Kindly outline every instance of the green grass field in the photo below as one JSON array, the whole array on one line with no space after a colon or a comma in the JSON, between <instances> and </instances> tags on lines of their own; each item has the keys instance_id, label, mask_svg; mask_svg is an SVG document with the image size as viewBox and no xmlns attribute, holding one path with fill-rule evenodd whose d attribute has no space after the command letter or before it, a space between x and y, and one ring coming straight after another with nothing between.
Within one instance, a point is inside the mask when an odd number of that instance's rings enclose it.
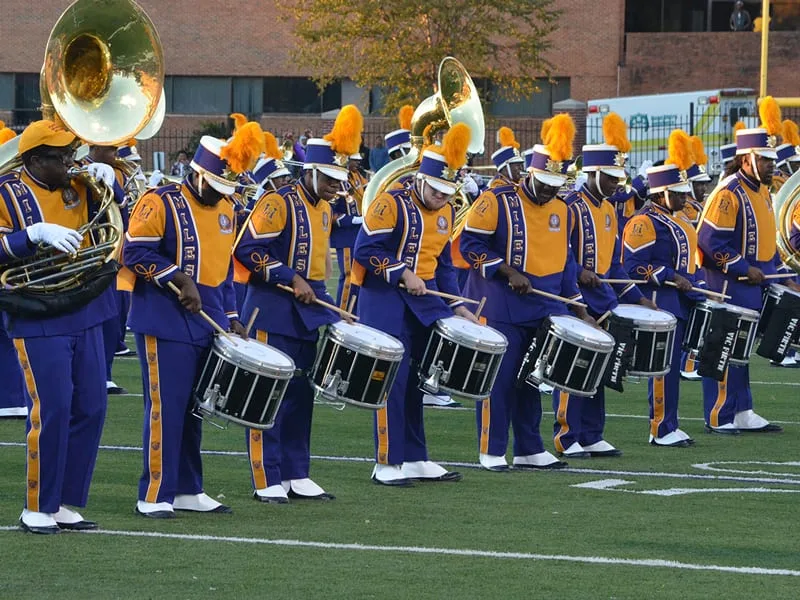
<instances>
[{"instance_id":1,"label":"green grass field","mask_svg":"<svg viewBox=\"0 0 800 600\"><path fill-rule=\"evenodd\" d=\"M100 533L33 537L16 529L24 492L24 422L0 422L0 598L212 598L495 598L798 598L800 567L800 423L800 370L777 369L755 356L751 370L757 412L786 427L780 435L713 436L703 433L700 383L682 383L681 427L698 440L695 446L681 450L648 446L646 383L627 384L625 394L609 393L606 438L624 451L623 458L572 460L568 471L548 473L478 471L473 410L426 409L426 428L432 460L455 464L465 475L460 483L420 484L408 489L393 489L371 484L372 412L349 407L341 412L325 404L315 407L312 477L337 497L334 502L294 501L288 505L265 505L252 500L243 430L235 425L223 431L207 425L204 434L206 492L233 506L234 515L183 514L171 521L149 521L133 514L141 462L141 384L137 359L117 359L114 379L133 393L111 399L89 504L82 514L101 523ZM542 431L547 441L552 435L550 396L543 396L546 404Z\"/></svg>"}]
</instances>

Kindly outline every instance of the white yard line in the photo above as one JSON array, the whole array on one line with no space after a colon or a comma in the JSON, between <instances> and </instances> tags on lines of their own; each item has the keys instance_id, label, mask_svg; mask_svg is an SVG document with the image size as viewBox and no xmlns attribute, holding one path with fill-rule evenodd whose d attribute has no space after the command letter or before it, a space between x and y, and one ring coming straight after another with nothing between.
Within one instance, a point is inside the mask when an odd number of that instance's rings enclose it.
<instances>
[{"instance_id":1,"label":"white yard line","mask_svg":"<svg viewBox=\"0 0 800 600\"><path fill-rule=\"evenodd\" d=\"M94 535L164 539L187 541L200 541L302 548L314 548L332 550L449 556L530 561L550 561L589 564L612 565L671 569L675 570L720 572L749 575L786 576L800 577L800 570L739 566L727 566L689 563L660 559L637 559L595 556L580 556L518 552L507 552L486 550L413 546L376 545L353 543L336 543L281 539L268 539L226 536L197 535L136 531L98 530L87 534ZM18 527L0 526L0 531L17 531Z\"/></svg>"}]
</instances>

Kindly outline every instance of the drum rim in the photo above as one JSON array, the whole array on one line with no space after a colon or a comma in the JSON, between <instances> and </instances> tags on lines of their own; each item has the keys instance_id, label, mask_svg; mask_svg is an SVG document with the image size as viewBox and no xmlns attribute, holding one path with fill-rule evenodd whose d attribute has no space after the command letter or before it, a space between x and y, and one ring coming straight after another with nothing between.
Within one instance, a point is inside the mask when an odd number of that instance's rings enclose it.
<instances>
[{"instance_id":1,"label":"drum rim","mask_svg":"<svg viewBox=\"0 0 800 600\"><path fill-rule=\"evenodd\" d=\"M504 354L508 346L508 341L504 334L488 325L482 324L476 324L463 317L456 315L437 319L435 327L435 331L439 332L442 336L467 348L492 354ZM466 338L462 335L455 335L463 333L452 327L447 327L447 322L453 322L452 320L468 323L476 327L485 328L500 337L498 341L476 340L473 338Z\"/></svg>"},{"instance_id":2,"label":"drum rim","mask_svg":"<svg viewBox=\"0 0 800 600\"><path fill-rule=\"evenodd\" d=\"M612 311L612 317L617 316L632 322L637 329L642 331L655 332L671 331L677 328L677 318L671 313L662 309L652 309L644 306L633 304L618 304ZM626 309L626 307L631 307L638 310L642 310L665 316L667 319L656 322L644 322L634 317L621 314L615 311L621 308Z\"/></svg>"},{"instance_id":3,"label":"drum rim","mask_svg":"<svg viewBox=\"0 0 800 600\"><path fill-rule=\"evenodd\" d=\"M281 356L289 362L288 366L278 366L266 364L259 360L255 360L248 356L240 352L232 352L236 347L232 345L230 341L221 336L217 336L211 349L213 353L229 362L235 366L255 373L260 376L272 377L278 379L292 379L296 368L294 360L287 354L270 345L251 338L246 341L259 344L267 347L271 351Z\"/></svg>"},{"instance_id":4,"label":"drum rim","mask_svg":"<svg viewBox=\"0 0 800 600\"><path fill-rule=\"evenodd\" d=\"M733 313L748 320L758 320L760 316L760 311L755 310L728 303L722 303L710 300L706 300L702 302L696 303L695 308L702 307L708 307L712 310L721 308Z\"/></svg>"},{"instance_id":5,"label":"drum rim","mask_svg":"<svg viewBox=\"0 0 800 600\"><path fill-rule=\"evenodd\" d=\"M562 334L564 338L558 338L576 345L580 345L580 342L593 344L590 346L580 346L587 349L600 351L604 350L608 353L612 352L616 344L614 337L604 329L596 328L576 317L569 315L551 315L547 317L550 323L549 329L557 334ZM603 340L599 339L593 340L571 330L563 327L559 327L557 322L553 319L560 319L565 318L571 320L568 322L578 322L592 331L597 331L607 338Z\"/></svg>"},{"instance_id":6,"label":"drum rim","mask_svg":"<svg viewBox=\"0 0 800 600\"><path fill-rule=\"evenodd\" d=\"M346 336L338 326L345 323L344 320L328 325L327 332L327 338L343 347L361 354L376 358L393 362L399 362L405 354L405 346L401 341L390 334L373 327L358 323L348 324L371 331L376 332L396 342L398 347L394 348L390 348L387 346L376 346L364 340L353 339L352 336Z\"/></svg>"},{"instance_id":7,"label":"drum rim","mask_svg":"<svg viewBox=\"0 0 800 600\"><path fill-rule=\"evenodd\" d=\"M766 293L779 300L782 295L786 293L789 293L796 296L800 298L800 293L784 285L776 283L771 283L767 289ZM772 294L773 291L781 293Z\"/></svg>"}]
</instances>

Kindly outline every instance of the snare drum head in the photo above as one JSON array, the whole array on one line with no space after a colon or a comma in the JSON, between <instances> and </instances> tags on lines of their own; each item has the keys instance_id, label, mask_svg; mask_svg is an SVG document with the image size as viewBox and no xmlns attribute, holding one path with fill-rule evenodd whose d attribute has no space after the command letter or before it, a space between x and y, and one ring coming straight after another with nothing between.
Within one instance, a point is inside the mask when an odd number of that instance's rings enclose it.
<instances>
[{"instance_id":1,"label":"snare drum head","mask_svg":"<svg viewBox=\"0 0 800 600\"><path fill-rule=\"evenodd\" d=\"M436 326L443 336L469 348L498 353L503 352L507 346L507 341L504 335L498 331L488 326L474 323L462 317L454 316L437 320Z\"/></svg>"},{"instance_id":2,"label":"snare drum head","mask_svg":"<svg viewBox=\"0 0 800 600\"><path fill-rule=\"evenodd\" d=\"M388 334L379 330L362 324L340 321L330 325L329 335L343 346L371 356L382 357L390 360L395 359L400 360L404 353L404 346L399 340Z\"/></svg>"},{"instance_id":3,"label":"snare drum head","mask_svg":"<svg viewBox=\"0 0 800 600\"><path fill-rule=\"evenodd\" d=\"M216 336L214 343L214 349L221 355L225 357L238 366L261 375L282 378L291 377L295 369L295 364L291 357L268 345L253 339L243 339L235 336L232 341L222 336Z\"/></svg>"},{"instance_id":4,"label":"snare drum head","mask_svg":"<svg viewBox=\"0 0 800 600\"><path fill-rule=\"evenodd\" d=\"M612 313L626 319L633 321L634 325L645 330L669 330L674 328L677 323L677 319L669 312L662 310L654 310L641 305L627 304L621 304L612 310Z\"/></svg>"},{"instance_id":5,"label":"snare drum head","mask_svg":"<svg viewBox=\"0 0 800 600\"><path fill-rule=\"evenodd\" d=\"M786 286L779 284L773 283L769 285L768 293L771 295L779 299L782 295L786 294L790 294L795 296L800 297L800 293L797 292Z\"/></svg>"},{"instance_id":6,"label":"snare drum head","mask_svg":"<svg viewBox=\"0 0 800 600\"><path fill-rule=\"evenodd\" d=\"M613 337L607 332L591 325L578 318L565 315L550 316L549 318L552 324L552 329L563 339L577 345L586 346L596 349L610 351L613 349L615 342Z\"/></svg>"},{"instance_id":7,"label":"snare drum head","mask_svg":"<svg viewBox=\"0 0 800 600\"><path fill-rule=\"evenodd\" d=\"M709 302L709 304L716 304L715 308L720 308L734 313L742 319L749 321L757 321L760 315L758 311L727 303L715 303Z\"/></svg>"}]
</instances>

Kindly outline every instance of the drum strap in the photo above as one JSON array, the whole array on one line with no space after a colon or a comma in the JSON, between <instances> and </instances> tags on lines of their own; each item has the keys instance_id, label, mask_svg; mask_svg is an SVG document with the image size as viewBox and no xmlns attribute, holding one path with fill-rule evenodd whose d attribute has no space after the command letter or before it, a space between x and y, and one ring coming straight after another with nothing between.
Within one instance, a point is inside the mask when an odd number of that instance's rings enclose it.
<instances>
[{"instance_id":1,"label":"drum strap","mask_svg":"<svg viewBox=\"0 0 800 600\"><path fill-rule=\"evenodd\" d=\"M709 377L719 381L723 380L736 340L738 328L738 318L736 314L727 310L713 310L710 319L709 328L704 340L703 346L699 353L697 373L704 377Z\"/></svg>"},{"instance_id":2,"label":"drum strap","mask_svg":"<svg viewBox=\"0 0 800 600\"><path fill-rule=\"evenodd\" d=\"M550 327L550 319L545 319L544 323L540 326L533 338L526 353L523 358L516 380L516 388L521 390L528 382L528 378L534 370L536 366L537 360L543 349L544 343Z\"/></svg>"},{"instance_id":3,"label":"drum strap","mask_svg":"<svg viewBox=\"0 0 800 600\"><path fill-rule=\"evenodd\" d=\"M609 325L609 333L615 338L615 346L603 377L603 385L619 392L623 392L623 382L635 348L635 325L633 320L613 315Z\"/></svg>"},{"instance_id":4,"label":"drum strap","mask_svg":"<svg viewBox=\"0 0 800 600\"><path fill-rule=\"evenodd\" d=\"M796 342L800 334L800 298L792 294L785 293L781 296L771 314L769 321L766 325L762 339L756 353L763 357L779 362L784 359L792 343Z\"/></svg>"}]
</instances>

